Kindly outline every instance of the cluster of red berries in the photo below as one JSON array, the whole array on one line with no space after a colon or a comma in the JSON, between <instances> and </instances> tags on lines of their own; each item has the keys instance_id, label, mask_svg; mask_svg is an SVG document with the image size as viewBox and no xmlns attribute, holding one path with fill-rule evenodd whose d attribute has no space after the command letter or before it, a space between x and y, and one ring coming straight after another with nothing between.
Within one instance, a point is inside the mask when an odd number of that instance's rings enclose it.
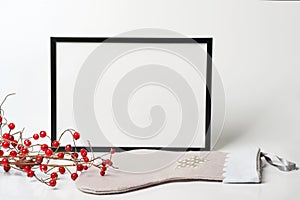
<instances>
[{"instance_id":1,"label":"cluster of red berries","mask_svg":"<svg viewBox=\"0 0 300 200\"><path fill-rule=\"evenodd\" d=\"M111 157L115 152L114 148L110 150L110 159L104 159L100 157L89 159L87 150L83 148L79 152L76 152L76 147L74 142L75 151L71 151L74 149L71 144L65 145L65 151L58 151L60 146L60 140L53 140L50 148L46 143L40 144L33 144L32 139L37 141L41 138L47 137L47 133L43 130L38 134L34 134L31 138L22 139L22 132L11 133L15 129L15 124L11 123L7 125L9 131L1 136L0 141L2 149L0 147L0 158L2 158L0 165L2 165L4 170L7 172L12 168L25 172L29 178L34 177L38 180L52 187L56 186L59 175L57 174L64 174L68 171L72 180L76 180L78 177L78 172L82 172L92 166L96 167L100 169L100 175L104 176L106 171L109 166L112 166ZM72 134L74 141L80 139L80 134L74 130L68 129L62 133L62 135L68 132ZM43 179L37 176L36 172L39 173L44 173L50 177ZM69 164L52 163L52 161L56 161L62 160L70 162ZM3 123L2 122L3 118L0 114L0 129L2 134ZM96 164L96 160L101 160L101 164ZM20 136L18 140L14 140L16 135ZM73 173L70 168L73 168Z\"/></svg>"},{"instance_id":2,"label":"cluster of red berries","mask_svg":"<svg viewBox=\"0 0 300 200\"><path fill-rule=\"evenodd\" d=\"M7 97L14 94L8 94L0 105L0 166L3 166L4 171L9 172L13 168L22 172L25 172L29 178L35 177L39 181L45 184L53 187L56 186L59 176L68 172L72 180L76 180L78 177L78 172L85 170L92 166L99 168L101 177L104 175L108 167L113 167L111 159L116 150L111 149L109 159L105 159L101 157L95 158L93 154L89 159L87 149L82 148L78 154L75 142L80 138L80 134L72 129L65 130L57 140L52 141L50 148L46 143L40 144L33 144L41 138L50 138L45 131L41 131L32 135L32 137L27 138L23 138L23 131L14 132L15 127L15 123L7 123L7 119L3 115L1 107L7 98ZM74 142L73 148L71 144L66 145L64 151L60 151L60 139L65 133L70 133ZM3 130L7 125L8 131L2 135ZM63 164L59 162L63 160ZM46 178L41 178L46 176Z\"/></svg>"},{"instance_id":3,"label":"cluster of red berries","mask_svg":"<svg viewBox=\"0 0 300 200\"><path fill-rule=\"evenodd\" d=\"M112 166L112 164L111 159L106 159L106 160L102 162L102 165L100 173L101 176L104 176L107 169L107 166ZM110 155L114 154L115 153L115 149L111 149L110 151Z\"/></svg>"}]
</instances>

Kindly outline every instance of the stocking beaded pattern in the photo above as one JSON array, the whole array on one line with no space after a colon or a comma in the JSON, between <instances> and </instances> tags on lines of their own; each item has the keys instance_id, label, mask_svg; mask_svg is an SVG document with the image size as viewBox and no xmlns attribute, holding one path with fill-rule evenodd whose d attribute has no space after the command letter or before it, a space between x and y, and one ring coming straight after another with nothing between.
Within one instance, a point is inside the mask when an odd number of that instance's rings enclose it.
<instances>
[{"instance_id":1,"label":"stocking beaded pattern","mask_svg":"<svg viewBox=\"0 0 300 200\"><path fill-rule=\"evenodd\" d=\"M206 159L202 159L198 156L192 156L192 157L184 159L181 159L177 161L177 167L175 168L195 168L199 167L200 164L205 162L207 161Z\"/></svg>"}]
</instances>

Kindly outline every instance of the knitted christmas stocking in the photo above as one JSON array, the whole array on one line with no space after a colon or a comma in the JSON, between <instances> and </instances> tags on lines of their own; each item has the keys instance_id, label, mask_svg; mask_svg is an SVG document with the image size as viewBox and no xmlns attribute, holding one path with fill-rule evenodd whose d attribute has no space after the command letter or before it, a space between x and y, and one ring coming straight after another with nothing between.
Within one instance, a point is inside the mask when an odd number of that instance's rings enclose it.
<instances>
[{"instance_id":1,"label":"knitted christmas stocking","mask_svg":"<svg viewBox=\"0 0 300 200\"><path fill-rule=\"evenodd\" d=\"M160 184L176 181L217 181L225 183L261 183L261 156L265 157L266 161L282 170L287 171L296 169L296 165L281 158L277 157L280 163L275 163L274 158L265 154L261 153L259 149L249 149L244 151L240 151L235 153L226 153L214 151L206 152L197 152L193 151L187 152L180 152L152 150L137 150L115 153L113 162L119 169L110 168L106 176L100 177L98 169L91 168L87 171L82 173L76 182L77 188L84 192L96 194L105 194L122 193Z\"/></svg>"}]
</instances>

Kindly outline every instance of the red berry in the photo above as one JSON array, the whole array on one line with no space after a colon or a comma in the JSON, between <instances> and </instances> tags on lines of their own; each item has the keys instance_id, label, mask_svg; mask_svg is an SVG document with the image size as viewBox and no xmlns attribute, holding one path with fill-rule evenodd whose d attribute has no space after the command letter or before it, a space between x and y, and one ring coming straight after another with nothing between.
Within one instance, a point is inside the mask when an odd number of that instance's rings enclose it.
<instances>
[{"instance_id":1,"label":"red berry","mask_svg":"<svg viewBox=\"0 0 300 200\"><path fill-rule=\"evenodd\" d=\"M23 155L25 155L29 153L29 150L26 148L22 148L21 152L22 152Z\"/></svg>"},{"instance_id":2,"label":"red berry","mask_svg":"<svg viewBox=\"0 0 300 200\"><path fill-rule=\"evenodd\" d=\"M113 154L115 153L115 149L111 148L110 153Z\"/></svg>"},{"instance_id":3,"label":"red berry","mask_svg":"<svg viewBox=\"0 0 300 200\"><path fill-rule=\"evenodd\" d=\"M3 166L5 166L9 164L9 162L7 158L3 158L1 162Z\"/></svg>"},{"instance_id":4,"label":"red berry","mask_svg":"<svg viewBox=\"0 0 300 200\"><path fill-rule=\"evenodd\" d=\"M59 167L59 172L62 174L66 173L65 172L65 168L63 167Z\"/></svg>"},{"instance_id":5,"label":"red berry","mask_svg":"<svg viewBox=\"0 0 300 200\"><path fill-rule=\"evenodd\" d=\"M89 162L89 158L87 157L83 157L84 162L87 162L85 163Z\"/></svg>"},{"instance_id":6,"label":"red berry","mask_svg":"<svg viewBox=\"0 0 300 200\"><path fill-rule=\"evenodd\" d=\"M106 175L105 174L105 171L102 171L101 169L100 174L102 176Z\"/></svg>"},{"instance_id":7,"label":"red berry","mask_svg":"<svg viewBox=\"0 0 300 200\"><path fill-rule=\"evenodd\" d=\"M83 169L83 165L81 164L77 164L76 169L77 167L77 171L82 171Z\"/></svg>"},{"instance_id":8,"label":"red berry","mask_svg":"<svg viewBox=\"0 0 300 200\"><path fill-rule=\"evenodd\" d=\"M36 163L38 163L39 164L43 162L43 157L41 155L37 155L36 157L36 161L35 159Z\"/></svg>"},{"instance_id":9,"label":"red berry","mask_svg":"<svg viewBox=\"0 0 300 200\"><path fill-rule=\"evenodd\" d=\"M0 156L3 156L4 155L4 151L2 150L0 150Z\"/></svg>"},{"instance_id":10,"label":"red berry","mask_svg":"<svg viewBox=\"0 0 300 200\"><path fill-rule=\"evenodd\" d=\"M54 173L51 173L50 177L51 175L51 179L57 179L58 175L56 172L52 172Z\"/></svg>"},{"instance_id":11,"label":"red berry","mask_svg":"<svg viewBox=\"0 0 300 200\"><path fill-rule=\"evenodd\" d=\"M30 170L28 171L27 172L27 176L31 178L32 177L35 175L34 171Z\"/></svg>"},{"instance_id":12,"label":"red berry","mask_svg":"<svg viewBox=\"0 0 300 200\"><path fill-rule=\"evenodd\" d=\"M45 131L41 131L40 134L41 139L42 138L46 137L46 135L47 135Z\"/></svg>"},{"instance_id":13,"label":"red berry","mask_svg":"<svg viewBox=\"0 0 300 200\"><path fill-rule=\"evenodd\" d=\"M14 158L15 157L17 156L17 152L14 150L13 149L10 153L10 156Z\"/></svg>"},{"instance_id":14,"label":"red berry","mask_svg":"<svg viewBox=\"0 0 300 200\"><path fill-rule=\"evenodd\" d=\"M11 143L12 146L15 147L17 146L18 142L15 140L14 139Z\"/></svg>"},{"instance_id":15,"label":"red berry","mask_svg":"<svg viewBox=\"0 0 300 200\"><path fill-rule=\"evenodd\" d=\"M104 162L103 160L102 165L105 166L106 164L105 160Z\"/></svg>"},{"instance_id":16,"label":"red berry","mask_svg":"<svg viewBox=\"0 0 300 200\"><path fill-rule=\"evenodd\" d=\"M83 167L84 170L87 170L88 168L87 164L86 166L85 164Z\"/></svg>"},{"instance_id":17,"label":"red berry","mask_svg":"<svg viewBox=\"0 0 300 200\"><path fill-rule=\"evenodd\" d=\"M106 171L107 167L106 169L106 166L104 166L100 169L103 171Z\"/></svg>"},{"instance_id":18,"label":"red berry","mask_svg":"<svg viewBox=\"0 0 300 200\"><path fill-rule=\"evenodd\" d=\"M31 145L31 141L27 139L25 140L24 141L24 145L28 147Z\"/></svg>"},{"instance_id":19,"label":"red berry","mask_svg":"<svg viewBox=\"0 0 300 200\"><path fill-rule=\"evenodd\" d=\"M57 148L58 146L59 148L60 143L56 140L55 139L52 143L52 146Z\"/></svg>"},{"instance_id":20,"label":"red berry","mask_svg":"<svg viewBox=\"0 0 300 200\"><path fill-rule=\"evenodd\" d=\"M72 151L72 147L69 143L67 146L66 144L65 150L68 152Z\"/></svg>"},{"instance_id":21,"label":"red berry","mask_svg":"<svg viewBox=\"0 0 300 200\"><path fill-rule=\"evenodd\" d=\"M79 153L75 152L74 153L73 152L71 156L74 160L78 158L78 154Z\"/></svg>"},{"instance_id":22,"label":"red berry","mask_svg":"<svg viewBox=\"0 0 300 200\"><path fill-rule=\"evenodd\" d=\"M5 172L9 172L10 168L11 168L10 165L7 165L3 166L3 168Z\"/></svg>"},{"instance_id":23,"label":"red berry","mask_svg":"<svg viewBox=\"0 0 300 200\"><path fill-rule=\"evenodd\" d=\"M56 185L56 180L55 179L51 179L49 182L49 184L52 188L53 187Z\"/></svg>"},{"instance_id":24,"label":"red berry","mask_svg":"<svg viewBox=\"0 0 300 200\"><path fill-rule=\"evenodd\" d=\"M41 150L44 151L46 151L48 149L48 145L46 144L42 144L41 146Z\"/></svg>"},{"instance_id":25,"label":"red berry","mask_svg":"<svg viewBox=\"0 0 300 200\"><path fill-rule=\"evenodd\" d=\"M4 139L9 140L9 138L10 134L8 133L4 133L2 137Z\"/></svg>"},{"instance_id":26,"label":"red berry","mask_svg":"<svg viewBox=\"0 0 300 200\"><path fill-rule=\"evenodd\" d=\"M14 123L10 123L9 125L8 123L8 127L11 131L12 130L15 128L15 124Z\"/></svg>"},{"instance_id":27,"label":"red berry","mask_svg":"<svg viewBox=\"0 0 300 200\"><path fill-rule=\"evenodd\" d=\"M24 147L23 146L22 144L18 144L17 147L18 150L20 150Z\"/></svg>"},{"instance_id":28,"label":"red berry","mask_svg":"<svg viewBox=\"0 0 300 200\"><path fill-rule=\"evenodd\" d=\"M71 175L71 179L75 181L78 177L78 174L76 173L72 173Z\"/></svg>"},{"instance_id":29,"label":"red berry","mask_svg":"<svg viewBox=\"0 0 300 200\"><path fill-rule=\"evenodd\" d=\"M86 157L87 155L87 151L85 149L81 149L80 152L82 157Z\"/></svg>"},{"instance_id":30,"label":"red berry","mask_svg":"<svg viewBox=\"0 0 300 200\"><path fill-rule=\"evenodd\" d=\"M40 169L42 172L46 172L48 168L46 164L42 164L40 165Z\"/></svg>"},{"instance_id":31,"label":"red berry","mask_svg":"<svg viewBox=\"0 0 300 200\"><path fill-rule=\"evenodd\" d=\"M112 165L112 163L110 159L106 159L105 161L105 165L106 164L110 166Z\"/></svg>"},{"instance_id":32,"label":"red berry","mask_svg":"<svg viewBox=\"0 0 300 200\"><path fill-rule=\"evenodd\" d=\"M25 167L23 168L25 172L27 172L31 171L31 166L25 165L27 166L23 166Z\"/></svg>"},{"instance_id":33,"label":"red berry","mask_svg":"<svg viewBox=\"0 0 300 200\"><path fill-rule=\"evenodd\" d=\"M64 153L61 152L57 154L57 157L61 159L65 158L64 157Z\"/></svg>"},{"instance_id":34,"label":"red berry","mask_svg":"<svg viewBox=\"0 0 300 200\"><path fill-rule=\"evenodd\" d=\"M84 157L88 156L87 155L87 152L85 151L83 152L81 152L81 156Z\"/></svg>"},{"instance_id":35,"label":"red berry","mask_svg":"<svg viewBox=\"0 0 300 200\"><path fill-rule=\"evenodd\" d=\"M0 117L0 122L1 124L3 119L1 115Z\"/></svg>"},{"instance_id":36,"label":"red berry","mask_svg":"<svg viewBox=\"0 0 300 200\"><path fill-rule=\"evenodd\" d=\"M3 141L2 144L2 146L4 149L9 148L10 144L9 142L5 141Z\"/></svg>"},{"instance_id":37,"label":"red berry","mask_svg":"<svg viewBox=\"0 0 300 200\"><path fill-rule=\"evenodd\" d=\"M73 137L76 141L77 140L80 138L80 134L78 132L74 132Z\"/></svg>"},{"instance_id":38,"label":"red berry","mask_svg":"<svg viewBox=\"0 0 300 200\"><path fill-rule=\"evenodd\" d=\"M53 153L54 152L50 149L47 149L45 152L46 156L50 157Z\"/></svg>"},{"instance_id":39,"label":"red berry","mask_svg":"<svg viewBox=\"0 0 300 200\"><path fill-rule=\"evenodd\" d=\"M13 141L14 140L14 136L12 135L10 135L9 138L10 141Z\"/></svg>"},{"instance_id":40,"label":"red berry","mask_svg":"<svg viewBox=\"0 0 300 200\"><path fill-rule=\"evenodd\" d=\"M38 140L39 139L39 135L38 134L34 134L33 136L34 140Z\"/></svg>"}]
</instances>

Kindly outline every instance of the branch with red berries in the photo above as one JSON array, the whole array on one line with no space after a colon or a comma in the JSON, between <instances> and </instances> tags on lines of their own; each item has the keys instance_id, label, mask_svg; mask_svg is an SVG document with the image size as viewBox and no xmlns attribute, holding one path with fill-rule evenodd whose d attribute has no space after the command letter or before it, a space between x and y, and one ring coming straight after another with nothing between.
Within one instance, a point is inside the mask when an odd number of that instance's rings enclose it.
<instances>
[{"instance_id":1,"label":"branch with red berries","mask_svg":"<svg viewBox=\"0 0 300 200\"><path fill-rule=\"evenodd\" d=\"M90 156L88 152L85 148L81 148L78 152L76 146L76 142L80 137L79 133L72 129L67 129L60 135L59 139L52 142L50 147L45 143L40 143L41 140L47 139L51 140L45 131L40 131L39 134L36 133L27 138L23 137L24 129L20 131L15 131L15 123L8 123L7 119L4 116L4 112L1 108L8 97L15 94L9 94L4 99L0 105L0 157L1 161L0 166L3 166L4 171L9 172L12 168L20 171L26 173L29 178L33 177L39 181L49 186L55 187L59 178L59 177L65 174L69 174L72 180L76 180L79 173L93 166L100 169L100 176L104 176L108 168L111 167L115 168L112 162L112 156L115 152L115 150L111 148L110 152L99 157L95 157L92 151ZM73 144L65 145L65 151L60 151L60 144L61 138L66 135L72 136Z\"/></svg>"}]
</instances>

